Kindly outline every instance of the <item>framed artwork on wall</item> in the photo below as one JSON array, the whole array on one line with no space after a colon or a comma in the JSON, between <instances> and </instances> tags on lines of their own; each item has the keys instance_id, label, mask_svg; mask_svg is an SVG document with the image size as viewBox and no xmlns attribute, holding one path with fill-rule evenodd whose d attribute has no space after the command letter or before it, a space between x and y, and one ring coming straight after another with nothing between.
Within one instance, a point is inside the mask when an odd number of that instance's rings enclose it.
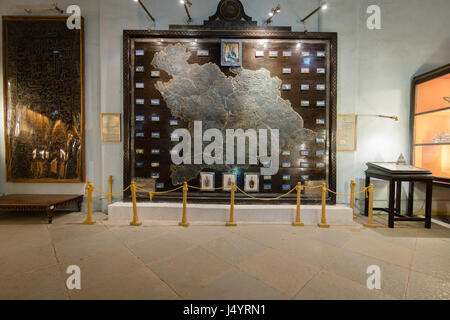
<instances>
[{"instance_id":1,"label":"framed artwork on wall","mask_svg":"<svg viewBox=\"0 0 450 320\"><path fill-rule=\"evenodd\" d=\"M214 191L215 185L215 173L213 172L202 172L201 174L200 172L201 186L201 190L204 191Z\"/></svg>"},{"instance_id":2,"label":"framed artwork on wall","mask_svg":"<svg viewBox=\"0 0 450 320\"><path fill-rule=\"evenodd\" d=\"M102 142L121 142L121 114L117 113L102 113L101 116L101 132Z\"/></svg>"},{"instance_id":3,"label":"framed artwork on wall","mask_svg":"<svg viewBox=\"0 0 450 320\"><path fill-rule=\"evenodd\" d=\"M8 182L43 183L63 182L68 183L79 183L85 181L85 135L84 104L84 20L81 18L81 28L70 30L66 24L67 17L23 16L4 16L2 20L3 34L3 82L5 125L5 146L6 174Z\"/></svg>"},{"instance_id":4,"label":"framed artwork on wall","mask_svg":"<svg viewBox=\"0 0 450 320\"><path fill-rule=\"evenodd\" d=\"M242 66L242 40L235 40L221 39L221 66L237 67Z\"/></svg>"},{"instance_id":5,"label":"framed artwork on wall","mask_svg":"<svg viewBox=\"0 0 450 320\"><path fill-rule=\"evenodd\" d=\"M357 150L357 115L353 114L348 115L337 115L337 151L344 151L353 152Z\"/></svg>"}]
</instances>

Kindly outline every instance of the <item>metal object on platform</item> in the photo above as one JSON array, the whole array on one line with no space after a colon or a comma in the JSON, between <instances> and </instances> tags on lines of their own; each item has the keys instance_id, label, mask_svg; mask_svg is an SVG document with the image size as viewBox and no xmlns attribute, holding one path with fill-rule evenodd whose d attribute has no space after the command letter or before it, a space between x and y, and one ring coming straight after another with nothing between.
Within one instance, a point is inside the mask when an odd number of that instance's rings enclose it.
<instances>
[{"instance_id":1,"label":"metal object on platform","mask_svg":"<svg viewBox=\"0 0 450 320\"><path fill-rule=\"evenodd\" d=\"M27 13L32 15L33 11L55 11L58 13L63 14L64 12L63 10L58 7L57 3L55 3L55 4L47 6L34 6L20 5L16 6L16 9L23 10Z\"/></svg>"}]
</instances>

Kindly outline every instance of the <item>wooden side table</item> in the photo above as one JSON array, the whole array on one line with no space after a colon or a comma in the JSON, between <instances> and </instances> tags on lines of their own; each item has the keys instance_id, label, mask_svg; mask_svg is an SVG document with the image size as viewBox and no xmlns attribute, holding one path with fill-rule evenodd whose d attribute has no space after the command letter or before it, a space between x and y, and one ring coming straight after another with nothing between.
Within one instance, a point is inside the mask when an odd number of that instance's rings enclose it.
<instances>
[{"instance_id":1,"label":"wooden side table","mask_svg":"<svg viewBox=\"0 0 450 320\"><path fill-rule=\"evenodd\" d=\"M425 221L425 228L431 228L432 195L433 177L431 172L425 169L419 168L409 165L398 165L395 163L388 163L375 162L371 163L367 163L368 168L366 171L366 187L370 185L372 178L389 181L389 208L373 208L377 210L388 212L389 216L389 220L388 224L389 228L394 228L394 221ZM413 217L414 186L416 182L426 183L426 195L425 218ZM402 182L410 182L409 190L407 215L401 215L401 190ZM365 201L365 215L368 215L368 198Z\"/></svg>"}]
</instances>

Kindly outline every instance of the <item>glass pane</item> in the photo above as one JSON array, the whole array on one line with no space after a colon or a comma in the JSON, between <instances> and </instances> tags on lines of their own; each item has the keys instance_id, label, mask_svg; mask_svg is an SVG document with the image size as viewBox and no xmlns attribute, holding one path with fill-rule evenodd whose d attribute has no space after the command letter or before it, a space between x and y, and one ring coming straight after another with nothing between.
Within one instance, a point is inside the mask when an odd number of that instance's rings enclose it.
<instances>
[{"instance_id":1,"label":"glass pane","mask_svg":"<svg viewBox=\"0 0 450 320\"><path fill-rule=\"evenodd\" d=\"M434 176L444 178L450 178L450 145L435 145L433 146L418 146L414 147L414 165L418 167L424 168L430 170Z\"/></svg>"},{"instance_id":2,"label":"glass pane","mask_svg":"<svg viewBox=\"0 0 450 320\"><path fill-rule=\"evenodd\" d=\"M421 115L415 117L415 139L414 144L435 143L450 143L450 109L442 111L434 112Z\"/></svg>"},{"instance_id":3,"label":"glass pane","mask_svg":"<svg viewBox=\"0 0 450 320\"><path fill-rule=\"evenodd\" d=\"M450 107L450 102L444 98L450 98L450 74L448 74L443 76L418 85L416 87L416 113L420 113L444 108Z\"/></svg>"}]
</instances>

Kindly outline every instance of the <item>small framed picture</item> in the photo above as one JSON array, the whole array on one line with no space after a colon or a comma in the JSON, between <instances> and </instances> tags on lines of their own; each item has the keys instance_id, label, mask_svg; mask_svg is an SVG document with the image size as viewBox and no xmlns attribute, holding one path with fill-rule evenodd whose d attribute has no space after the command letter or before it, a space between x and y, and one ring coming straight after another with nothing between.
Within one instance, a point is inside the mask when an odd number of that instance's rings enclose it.
<instances>
[{"instance_id":1,"label":"small framed picture","mask_svg":"<svg viewBox=\"0 0 450 320\"><path fill-rule=\"evenodd\" d=\"M144 99L136 99L136 105L144 105L145 101Z\"/></svg>"},{"instance_id":2,"label":"small framed picture","mask_svg":"<svg viewBox=\"0 0 450 320\"><path fill-rule=\"evenodd\" d=\"M164 183L159 182L161 183L156 183L156 189L164 189L165 187Z\"/></svg>"},{"instance_id":3,"label":"small framed picture","mask_svg":"<svg viewBox=\"0 0 450 320\"><path fill-rule=\"evenodd\" d=\"M317 57L325 57L326 56L326 52L324 51L318 51L317 53Z\"/></svg>"},{"instance_id":4,"label":"small framed picture","mask_svg":"<svg viewBox=\"0 0 450 320\"><path fill-rule=\"evenodd\" d=\"M272 189L272 185L270 184L264 184L263 188L267 191Z\"/></svg>"},{"instance_id":5,"label":"small framed picture","mask_svg":"<svg viewBox=\"0 0 450 320\"><path fill-rule=\"evenodd\" d=\"M283 168L290 168L291 166L291 162L283 162L282 165Z\"/></svg>"},{"instance_id":6,"label":"small framed picture","mask_svg":"<svg viewBox=\"0 0 450 320\"><path fill-rule=\"evenodd\" d=\"M139 89L143 89L144 87L144 83L136 83L136 88Z\"/></svg>"},{"instance_id":7,"label":"small framed picture","mask_svg":"<svg viewBox=\"0 0 450 320\"><path fill-rule=\"evenodd\" d=\"M178 120L170 120L169 123L170 126L178 126Z\"/></svg>"},{"instance_id":8,"label":"small framed picture","mask_svg":"<svg viewBox=\"0 0 450 320\"><path fill-rule=\"evenodd\" d=\"M174 149L173 149L169 151L169 154L172 155L177 155L178 153L178 151Z\"/></svg>"},{"instance_id":9,"label":"small framed picture","mask_svg":"<svg viewBox=\"0 0 450 320\"><path fill-rule=\"evenodd\" d=\"M310 56L310 52L306 51L302 51L302 57L309 57Z\"/></svg>"},{"instance_id":10,"label":"small framed picture","mask_svg":"<svg viewBox=\"0 0 450 320\"><path fill-rule=\"evenodd\" d=\"M151 135L152 138L155 139L159 139L161 135L160 134L159 132L152 132Z\"/></svg>"},{"instance_id":11,"label":"small framed picture","mask_svg":"<svg viewBox=\"0 0 450 320\"><path fill-rule=\"evenodd\" d=\"M325 90L326 87L325 84L319 84L316 86L316 90L321 91Z\"/></svg>"},{"instance_id":12,"label":"small framed picture","mask_svg":"<svg viewBox=\"0 0 450 320\"><path fill-rule=\"evenodd\" d=\"M153 154L151 155L159 155L160 153L160 149L152 149L151 153Z\"/></svg>"},{"instance_id":13,"label":"small framed picture","mask_svg":"<svg viewBox=\"0 0 450 320\"><path fill-rule=\"evenodd\" d=\"M324 107L326 104L324 100L320 100L316 102L316 106L320 107Z\"/></svg>"},{"instance_id":14,"label":"small framed picture","mask_svg":"<svg viewBox=\"0 0 450 320\"><path fill-rule=\"evenodd\" d=\"M290 156L291 155L291 151L289 150L283 150L282 152L282 156Z\"/></svg>"},{"instance_id":15,"label":"small framed picture","mask_svg":"<svg viewBox=\"0 0 450 320\"><path fill-rule=\"evenodd\" d=\"M287 175L289 174L285 175L282 176L282 180L286 181L290 181L291 179L291 175Z\"/></svg>"},{"instance_id":16,"label":"small framed picture","mask_svg":"<svg viewBox=\"0 0 450 320\"><path fill-rule=\"evenodd\" d=\"M316 165L317 168L324 168L325 167L325 163L321 162L318 162Z\"/></svg>"},{"instance_id":17,"label":"small framed picture","mask_svg":"<svg viewBox=\"0 0 450 320\"><path fill-rule=\"evenodd\" d=\"M301 90L304 91L308 91L310 88L309 84L302 84L301 86Z\"/></svg>"},{"instance_id":18,"label":"small framed picture","mask_svg":"<svg viewBox=\"0 0 450 320\"><path fill-rule=\"evenodd\" d=\"M152 173L151 176L153 179L159 179L160 177L160 173Z\"/></svg>"},{"instance_id":19,"label":"small framed picture","mask_svg":"<svg viewBox=\"0 0 450 320\"><path fill-rule=\"evenodd\" d=\"M325 143L325 138L318 137L317 139L316 137L316 143L317 143L321 144L322 142L322 144Z\"/></svg>"},{"instance_id":20,"label":"small framed picture","mask_svg":"<svg viewBox=\"0 0 450 320\"><path fill-rule=\"evenodd\" d=\"M144 50L137 50L135 51L136 55L137 56L144 56Z\"/></svg>"},{"instance_id":21,"label":"small framed picture","mask_svg":"<svg viewBox=\"0 0 450 320\"><path fill-rule=\"evenodd\" d=\"M291 89L291 84L283 84L282 86L282 90L285 91L290 91Z\"/></svg>"},{"instance_id":22,"label":"small framed picture","mask_svg":"<svg viewBox=\"0 0 450 320\"><path fill-rule=\"evenodd\" d=\"M311 58L303 58L303 64L308 65L312 64L311 63Z\"/></svg>"},{"instance_id":23,"label":"small framed picture","mask_svg":"<svg viewBox=\"0 0 450 320\"><path fill-rule=\"evenodd\" d=\"M301 168L309 168L310 167L310 163L308 162L301 162L300 165Z\"/></svg>"},{"instance_id":24,"label":"small framed picture","mask_svg":"<svg viewBox=\"0 0 450 320\"><path fill-rule=\"evenodd\" d=\"M292 52L290 51L283 51L283 57L291 57L292 56Z\"/></svg>"},{"instance_id":25,"label":"small framed picture","mask_svg":"<svg viewBox=\"0 0 450 320\"><path fill-rule=\"evenodd\" d=\"M309 180L310 176L309 178L309 175L301 175L301 179L305 180Z\"/></svg>"},{"instance_id":26,"label":"small framed picture","mask_svg":"<svg viewBox=\"0 0 450 320\"><path fill-rule=\"evenodd\" d=\"M325 74L325 68L317 68L317 73L320 74Z\"/></svg>"},{"instance_id":27,"label":"small framed picture","mask_svg":"<svg viewBox=\"0 0 450 320\"><path fill-rule=\"evenodd\" d=\"M236 175L232 173L224 173L223 176L223 190L226 191L231 191L232 185L234 183L236 183Z\"/></svg>"},{"instance_id":28,"label":"small framed picture","mask_svg":"<svg viewBox=\"0 0 450 320\"><path fill-rule=\"evenodd\" d=\"M144 138L145 137L145 133L143 132L136 132L136 137L140 138Z\"/></svg>"},{"instance_id":29,"label":"small framed picture","mask_svg":"<svg viewBox=\"0 0 450 320\"><path fill-rule=\"evenodd\" d=\"M145 163L143 162L136 162L136 167L141 168L143 168L145 165Z\"/></svg>"},{"instance_id":30,"label":"small framed picture","mask_svg":"<svg viewBox=\"0 0 450 320\"><path fill-rule=\"evenodd\" d=\"M136 122L141 122L145 121L145 116L141 115L137 116L136 117Z\"/></svg>"},{"instance_id":31,"label":"small framed picture","mask_svg":"<svg viewBox=\"0 0 450 320\"><path fill-rule=\"evenodd\" d=\"M278 51L269 51L269 57L274 58L278 57Z\"/></svg>"},{"instance_id":32,"label":"small framed picture","mask_svg":"<svg viewBox=\"0 0 450 320\"><path fill-rule=\"evenodd\" d=\"M151 99L151 105L160 105L160 99Z\"/></svg>"},{"instance_id":33,"label":"small framed picture","mask_svg":"<svg viewBox=\"0 0 450 320\"><path fill-rule=\"evenodd\" d=\"M160 76L160 71L154 70L152 71L151 72L151 77L154 78L159 78Z\"/></svg>"},{"instance_id":34,"label":"small framed picture","mask_svg":"<svg viewBox=\"0 0 450 320\"><path fill-rule=\"evenodd\" d=\"M144 72L145 70L144 66L136 66L136 72Z\"/></svg>"},{"instance_id":35,"label":"small framed picture","mask_svg":"<svg viewBox=\"0 0 450 320\"><path fill-rule=\"evenodd\" d=\"M210 56L209 55L209 50L197 50L197 56L204 57Z\"/></svg>"},{"instance_id":36,"label":"small framed picture","mask_svg":"<svg viewBox=\"0 0 450 320\"><path fill-rule=\"evenodd\" d=\"M136 154L139 155L143 155L145 151L143 150L145 149L136 149Z\"/></svg>"},{"instance_id":37,"label":"small framed picture","mask_svg":"<svg viewBox=\"0 0 450 320\"><path fill-rule=\"evenodd\" d=\"M255 57L264 57L265 53L264 55L264 51L256 51L255 53Z\"/></svg>"},{"instance_id":38,"label":"small framed picture","mask_svg":"<svg viewBox=\"0 0 450 320\"><path fill-rule=\"evenodd\" d=\"M290 191L291 190L291 186L287 184L285 184L282 186L282 190L285 191Z\"/></svg>"},{"instance_id":39,"label":"small framed picture","mask_svg":"<svg viewBox=\"0 0 450 320\"><path fill-rule=\"evenodd\" d=\"M272 177L273 176L266 175L264 177L263 175L263 180L266 181L271 181Z\"/></svg>"},{"instance_id":40,"label":"small framed picture","mask_svg":"<svg viewBox=\"0 0 450 320\"><path fill-rule=\"evenodd\" d=\"M158 116L152 116L151 118L152 122L159 122L160 121L160 117Z\"/></svg>"},{"instance_id":41,"label":"small framed picture","mask_svg":"<svg viewBox=\"0 0 450 320\"><path fill-rule=\"evenodd\" d=\"M309 154L309 150L301 150L300 153L301 156L309 156L310 152Z\"/></svg>"},{"instance_id":42,"label":"small framed picture","mask_svg":"<svg viewBox=\"0 0 450 320\"><path fill-rule=\"evenodd\" d=\"M151 166L152 168L156 168L160 167L160 163L158 162L151 162Z\"/></svg>"},{"instance_id":43,"label":"small framed picture","mask_svg":"<svg viewBox=\"0 0 450 320\"><path fill-rule=\"evenodd\" d=\"M269 161L265 162L262 162L263 167L266 168L270 168L271 166L271 162Z\"/></svg>"},{"instance_id":44,"label":"small framed picture","mask_svg":"<svg viewBox=\"0 0 450 320\"><path fill-rule=\"evenodd\" d=\"M308 68L301 68L301 73L305 74L310 73L310 69Z\"/></svg>"},{"instance_id":45,"label":"small framed picture","mask_svg":"<svg viewBox=\"0 0 450 320\"><path fill-rule=\"evenodd\" d=\"M244 177L245 183L244 187L244 191L249 192L259 192L259 175L255 173L245 173Z\"/></svg>"},{"instance_id":46,"label":"small framed picture","mask_svg":"<svg viewBox=\"0 0 450 320\"><path fill-rule=\"evenodd\" d=\"M323 157L325 155L325 151L323 150L317 150L316 152L316 156L319 157Z\"/></svg>"},{"instance_id":47,"label":"small framed picture","mask_svg":"<svg viewBox=\"0 0 450 320\"><path fill-rule=\"evenodd\" d=\"M316 124L320 125L324 125L325 123L325 119L319 118L320 119L316 119Z\"/></svg>"},{"instance_id":48,"label":"small framed picture","mask_svg":"<svg viewBox=\"0 0 450 320\"><path fill-rule=\"evenodd\" d=\"M242 66L242 40L222 39L221 42L221 65L226 66L235 67Z\"/></svg>"},{"instance_id":49,"label":"small framed picture","mask_svg":"<svg viewBox=\"0 0 450 320\"><path fill-rule=\"evenodd\" d=\"M283 68L282 71L283 74L291 74L292 72L291 68Z\"/></svg>"},{"instance_id":50,"label":"small framed picture","mask_svg":"<svg viewBox=\"0 0 450 320\"><path fill-rule=\"evenodd\" d=\"M171 134L170 132L170 137L172 141L178 141L179 137L177 133L173 132Z\"/></svg>"},{"instance_id":51,"label":"small framed picture","mask_svg":"<svg viewBox=\"0 0 450 320\"><path fill-rule=\"evenodd\" d=\"M305 107L310 106L310 104L309 100L302 100L301 102L301 106Z\"/></svg>"},{"instance_id":52,"label":"small framed picture","mask_svg":"<svg viewBox=\"0 0 450 320\"><path fill-rule=\"evenodd\" d=\"M206 191L214 191L215 185L215 173L213 172L201 172L200 175L200 184L201 190Z\"/></svg>"}]
</instances>

